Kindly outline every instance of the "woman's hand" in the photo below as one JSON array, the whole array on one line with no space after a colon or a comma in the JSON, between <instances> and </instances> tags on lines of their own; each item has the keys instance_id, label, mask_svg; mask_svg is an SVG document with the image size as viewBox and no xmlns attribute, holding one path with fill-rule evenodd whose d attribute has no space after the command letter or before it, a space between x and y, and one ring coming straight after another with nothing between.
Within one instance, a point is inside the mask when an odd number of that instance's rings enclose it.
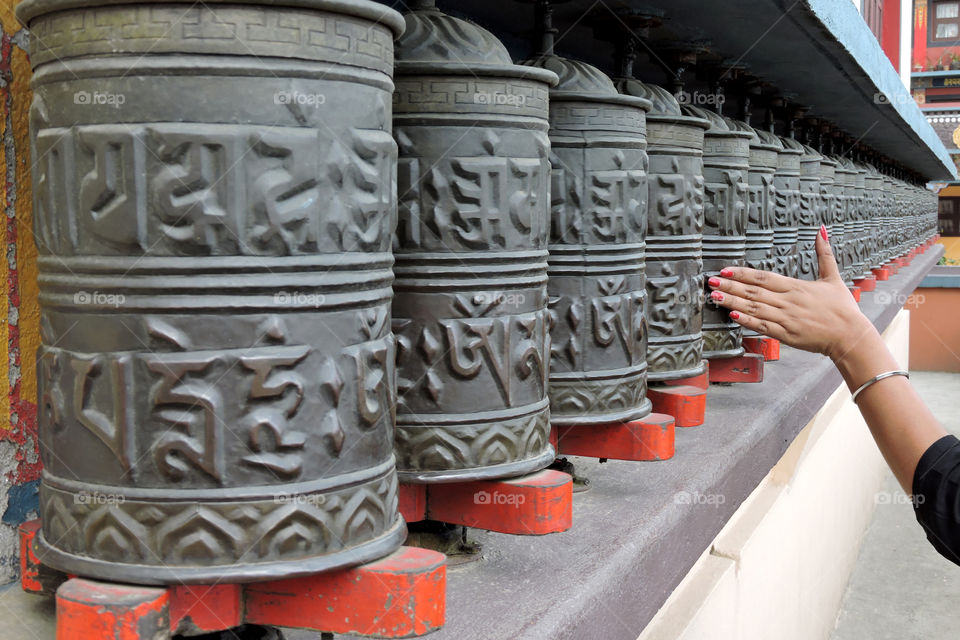
<instances>
[{"instance_id":1,"label":"woman's hand","mask_svg":"<svg viewBox=\"0 0 960 640\"><path fill-rule=\"evenodd\" d=\"M814 281L804 281L769 272L742 267L730 267L722 270L719 278L710 278L711 301L731 310L730 317L740 325L776 339L796 348L826 354L837 363L853 348L865 338L878 335L872 323L864 316L843 281L829 243L826 228L822 225L815 242L821 279Z\"/></svg>"}]
</instances>

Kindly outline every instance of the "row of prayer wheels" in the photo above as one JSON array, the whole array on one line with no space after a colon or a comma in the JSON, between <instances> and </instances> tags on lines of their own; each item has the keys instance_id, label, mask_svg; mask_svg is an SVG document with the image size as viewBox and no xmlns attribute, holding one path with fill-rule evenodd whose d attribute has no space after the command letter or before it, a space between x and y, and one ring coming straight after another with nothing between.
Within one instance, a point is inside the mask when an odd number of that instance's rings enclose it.
<instances>
[{"instance_id":1,"label":"row of prayer wheels","mask_svg":"<svg viewBox=\"0 0 960 640\"><path fill-rule=\"evenodd\" d=\"M845 277L851 280L933 235L935 195L860 163L676 100L668 90L623 74L613 80L595 67L554 54L548 19L538 53L519 65L492 33L419 0L405 16L368 0L290 0L261 4L25 0L17 13L32 31L34 199L43 335L38 359L42 461L40 558L66 573L133 583L240 581L315 573L383 557L404 542L405 526L397 511L398 482L439 483L524 475L551 464L550 425L592 425L641 419L651 411L646 384L702 373L704 359L741 355L741 329L704 297L704 278L728 265L747 264L809 279L817 276L812 242L821 223L828 225Z\"/></svg>"}]
</instances>

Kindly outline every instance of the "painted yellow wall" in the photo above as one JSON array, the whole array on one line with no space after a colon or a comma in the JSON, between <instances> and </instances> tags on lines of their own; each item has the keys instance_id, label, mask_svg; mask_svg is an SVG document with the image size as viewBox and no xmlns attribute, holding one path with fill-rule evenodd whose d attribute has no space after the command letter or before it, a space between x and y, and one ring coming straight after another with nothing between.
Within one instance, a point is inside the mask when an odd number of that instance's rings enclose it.
<instances>
[{"instance_id":1,"label":"painted yellow wall","mask_svg":"<svg viewBox=\"0 0 960 640\"><path fill-rule=\"evenodd\" d=\"M960 261L960 237L941 237L938 243L945 247L945 251L944 258Z\"/></svg>"},{"instance_id":2,"label":"painted yellow wall","mask_svg":"<svg viewBox=\"0 0 960 640\"><path fill-rule=\"evenodd\" d=\"M37 401L35 356L39 343L39 316L37 282L37 252L33 237L31 199L31 168L30 163L28 117L32 94L29 86L30 72L25 36L13 13L13 1L0 3L0 23L5 48L10 52L1 71L9 85L2 95L4 101L0 105L0 161L5 177L0 183L3 207L6 213L4 235L3 283L6 289L1 313L6 320L0 329L6 354L0 367L0 408L2 415L0 430L8 430L21 418L12 414L34 409ZM11 376L11 360L15 369Z\"/></svg>"}]
</instances>

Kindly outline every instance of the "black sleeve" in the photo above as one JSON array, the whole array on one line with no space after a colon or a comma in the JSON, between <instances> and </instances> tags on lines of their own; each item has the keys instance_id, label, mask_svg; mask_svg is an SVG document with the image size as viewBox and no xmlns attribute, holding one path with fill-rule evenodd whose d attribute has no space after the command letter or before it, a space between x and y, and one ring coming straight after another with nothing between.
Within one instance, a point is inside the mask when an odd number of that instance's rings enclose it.
<instances>
[{"instance_id":1,"label":"black sleeve","mask_svg":"<svg viewBox=\"0 0 960 640\"><path fill-rule=\"evenodd\" d=\"M928 540L941 555L960 566L960 439L950 434L932 444L919 460L913 479L913 498L916 517L926 533Z\"/></svg>"}]
</instances>

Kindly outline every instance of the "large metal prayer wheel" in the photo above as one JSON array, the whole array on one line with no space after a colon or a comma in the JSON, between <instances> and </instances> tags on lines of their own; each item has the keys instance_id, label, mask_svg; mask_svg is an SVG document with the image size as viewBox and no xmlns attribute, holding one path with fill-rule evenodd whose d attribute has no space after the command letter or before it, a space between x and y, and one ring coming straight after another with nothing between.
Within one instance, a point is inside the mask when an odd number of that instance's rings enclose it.
<instances>
[{"instance_id":1,"label":"large metal prayer wheel","mask_svg":"<svg viewBox=\"0 0 960 640\"><path fill-rule=\"evenodd\" d=\"M588 64L545 53L525 63L557 73L561 82L550 90L551 194L551 222L548 290L552 323L549 392L552 424L562 425L587 425L640 419L651 412L651 404L647 397L647 322L645 316L646 288L644 262L648 194L645 114L652 104L645 98L621 95L608 77Z\"/></svg>"},{"instance_id":2,"label":"large metal prayer wheel","mask_svg":"<svg viewBox=\"0 0 960 640\"><path fill-rule=\"evenodd\" d=\"M897 220L895 215L896 197L894 179L888 175L883 175L883 186L881 198L881 221L882 227L880 236L881 262L885 264L896 256L895 248L897 228Z\"/></svg>"},{"instance_id":3,"label":"large metal prayer wheel","mask_svg":"<svg viewBox=\"0 0 960 640\"><path fill-rule=\"evenodd\" d=\"M703 316L703 285L702 239L704 208L703 152L704 132L711 124L705 119L683 115L675 98L662 87L633 80L622 80L618 87L623 94L647 98L652 104L647 120L648 185L649 189L646 249L648 344L648 380L653 381L676 380L704 373L702 326Z\"/></svg>"},{"instance_id":4,"label":"large metal prayer wheel","mask_svg":"<svg viewBox=\"0 0 960 640\"><path fill-rule=\"evenodd\" d=\"M552 72L513 64L507 50L493 35L472 23L440 13L430 2L418 2L406 16L406 31L397 43L396 91L394 97L394 132L399 145L399 220L395 242L396 272L393 325L397 337L398 394L396 444L400 479L411 482L446 482L523 475L547 466L555 457L549 438L548 372L549 362L549 321L547 305L547 279L549 188L548 87L558 79Z\"/></svg>"},{"instance_id":5,"label":"large metal prayer wheel","mask_svg":"<svg viewBox=\"0 0 960 640\"><path fill-rule=\"evenodd\" d=\"M850 161L835 156L836 167L835 172L834 193L836 198L830 230L830 238L834 253L839 265L842 278L848 286L852 286L852 254L848 249L852 240L852 233L848 233L848 221L853 217L856 204L856 182L857 171Z\"/></svg>"},{"instance_id":6,"label":"large metal prayer wheel","mask_svg":"<svg viewBox=\"0 0 960 640\"><path fill-rule=\"evenodd\" d=\"M829 236L832 241L833 226L837 208L841 205L837 204L837 187L835 182L837 162L827 155L822 155L819 163L821 219L819 223L826 227Z\"/></svg>"},{"instance_id":7,"label":"large metal prayer wheel","mask_svg":"<svg viewBox=\"0 0 960 640\"><path fill-rule=\"evenodd\" d=\"M804 280L816 280L819 276L819 264L815 248L816 237L823 219L822 211L824 203L820 193L820 165L822 157L816 150L801 144L800 173L798 211L798 270L797 277ZM791 138L783 138L785 144L799 144Z\"/></svg>"},{"instance_id":8,"label":"large metal prayer wheel","mask_svg":"<svg viewBox=\"0 0 960 640\"><path fill-rule=\"evenodd\" d=\"M843 198L844 206L840 225L840 229L837 233L837 256L840 263L842 277L847 284L852 286L854 278L861 277L856 270L857 238L857 221L863 193L863 181L858 166L849 158L837 158L838 164L837 172L839 180L844 183Z\"/></svg>"},{"instance_id":9,"label":"large metal prayer wheel","mask_svg":"<svg viewBox=\"0 0 960 640\"><path fill-rule=\"evenodd\" d=\"M745 256L747 267L769 271L774 269L774 209L777 196L774 186L774 175L777 171L778 159L778 150L783 147L771 134L755 130L744 122L728 119L727 123L733 129L749 133L749 165L747 185L748 193L747 201L746 242Z\"/></svg>"},{"instance_id":10,"label":"large metal prayer wheel","mask_svg":"<svg viewBox=\"0 0 960 640\"><path fill-rule=\"evenodd\" d=\"M735 129L720 115L698 107L684 106L685 114L709 120L711 126L704 134L703 158L705 191L704 203L703 250L704 277L718 276L723 267L745 265L748 177L751 133ZM729 318L729 311L711 302L704 305L703 320L704 358L736 357L743 354L741 326Z\"/></svg>"},{"instance_id":11,"label":"large metal prayer wheel","mask_svg":"<svg viewBox=\"0 0 960 640\"><path fill-rule=\"evenodd\" d=\"M882 196L883 182L881 174L872 165L868 165L865 180L866 233L865 262L867 270L878 269L882 266L880 244L882 205Z\"/></svg>"},{"instance_id":12,"label":"large metal prayer wheel","mask_svg":"<svg viewBox=\"0 0 960 640\"><path fill-rule=\"evenodd\" d=\"M393 450L394 342L390 329L391 262L396 147L389 130L393 40L403 27L399 14L374 2L358 0L282 0L261 4L26 0L17 14L30 27L34 94L31 123L42 336L38 358L42 528L36 548L42 563L66 572L118 582L151 583L235 582L315 573L380 558L401 545L406 530L397 510L397 480Z\"/></svg>"},{"instance_id":13,"label":"large metal prayer wheel","mask_svg":"<svg viewBox=\"0 0 960 640\"><path fill-rule=\"evenodd\" d=\"M850 269L853 279L858 280L866 277L870 274L866 261L866 256L868 244L868 232L869 224L867 219L870 214L868 206L867 181L868 170L866 166L859 163L852 163L857 172L855 179L855 203L849 225L851 247L849 251L852 261Z\"/></svg>"},{"instance_id":14,"label":"large metal prayer wheel","mask_svg":"<svg viewBox=\"0 0 960 640\"><path fill-rule=\"evenodd\" d=\"M802 148L796 141L789 138L776 138L780 143L778 150L777 170L774 179L776 194L774 250L776 264L774 270L778 273L795 278L799 276L800 249L799 238L800 210L800 185Z\"/></svg>"}]
</instances>

